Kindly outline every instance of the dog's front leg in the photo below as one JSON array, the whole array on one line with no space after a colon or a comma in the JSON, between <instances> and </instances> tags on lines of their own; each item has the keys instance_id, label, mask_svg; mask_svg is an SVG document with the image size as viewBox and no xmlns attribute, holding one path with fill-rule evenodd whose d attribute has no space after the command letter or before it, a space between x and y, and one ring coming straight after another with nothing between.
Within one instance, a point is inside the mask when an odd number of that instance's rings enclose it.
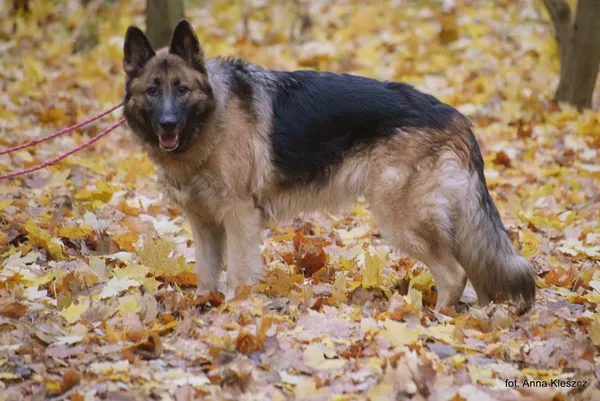
<instances>
[{"instance_id":1,"label":"dog's front leg","mask_svg":"<svg viewBox=\"0 0 600 401\"><path fill-rule=\"evenodd\" d=\"M248 202L237 206L232 211L225 216L224 223L226 234L227 262L227 276L228 296L234 293L236 287L242 285L250 285L256 283L262 275L264 262L260 253L261 229L261 211L255 207L253 202Z\"/></svg>"},{"instance_id":2,"label":"dog's front leg","mask_svg":"<svg viewBox=\"0 0 600 401\"><path fill-rule=\"evenodd\" d=\"M195 216L188 216L192 228L195 245L196 271L198 286L198 293L204 293L208 291L217 292L218 288L220 273L223 265L223 261L225 240L225 231L222 225L213 221Z\"/></svg>"}]
</instances>

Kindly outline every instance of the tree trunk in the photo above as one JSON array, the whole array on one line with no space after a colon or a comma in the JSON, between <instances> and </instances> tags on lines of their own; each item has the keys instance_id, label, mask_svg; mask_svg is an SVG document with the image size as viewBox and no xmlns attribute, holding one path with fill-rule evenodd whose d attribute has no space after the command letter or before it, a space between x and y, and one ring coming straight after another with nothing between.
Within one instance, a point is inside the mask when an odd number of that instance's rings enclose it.
<instances>
[{"instance_id":1,"label":"tree trunk","mask_svg":"<svg viewBox=\"0 0 600 401\"><path fill-rule=\"evenodd\" d=\"M572 21L570 8L565 0L543 0L546 6L553 22L561 60L560 82L555 95L556 99L568 102L579 108L591 107L593 94L600 63L600 18L600 0L579 0L574 20Z\"/></svg>"},{"instance_id":2,"label":"tree trunk","mask_svg":"<svg viewBox=\"0 0 600 401\"><path fill-rule=\"evenodd\" d=\"M178 21L184 18L184 7L183 0L147 0L146 5L146 33L149 40L155 49L158 49L169 45L170 39L173 31Z\"/></svg>"}]
</instances>

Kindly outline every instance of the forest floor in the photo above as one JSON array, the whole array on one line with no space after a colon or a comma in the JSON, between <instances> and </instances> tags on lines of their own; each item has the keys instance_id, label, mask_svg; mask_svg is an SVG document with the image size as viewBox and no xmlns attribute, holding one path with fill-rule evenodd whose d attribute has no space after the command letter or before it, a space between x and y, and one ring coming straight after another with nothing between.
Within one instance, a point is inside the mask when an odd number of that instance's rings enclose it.
<instances>
[{"instance_id":1,"label":"forest floor","mask_svg":"<svg viewBox=\"0 0 600 401\"><path fill-rule=\"evenodd\" d=\"M250 2L246 33L238 1L217 0L206 10L189 1L187 11L208 56L234 55L273 69L315 68L408 82L452 105L472 119L484 157L488 186L516 246L534 264L539 277L537 303L529 313L519 317L512 306L462 307L435 313L436 285L423 265L393 252L381 237L367 205L360 203L341 215L315 214L265 230L263 252L269 268L264 281L251 288L240 288L235 298L226 302L219 296L195 297L194 253L189 228L180 211L164 203L155 183L154 168L124 128L118 129L92 147L37 173L0 184L0 400L187 400L198 399L231 400L533 400L600 399L600 164L600 111L581 112L551 100L557 82L559 62L551 27L540 3L532 0L378 1L309 1L310 24L294 9L293 2ZM143 25L144 1L90 2L86 11L76 0L57 2L33 0L31 15L8 18L12 2L3 0L0 15L0 149L22 143L73 123L119 102L123 94L122 41L128 24ZM120 117L115 115L73 135L0 157L0 173L30 166L72 148Z\"/></svg>"}]
</instances>

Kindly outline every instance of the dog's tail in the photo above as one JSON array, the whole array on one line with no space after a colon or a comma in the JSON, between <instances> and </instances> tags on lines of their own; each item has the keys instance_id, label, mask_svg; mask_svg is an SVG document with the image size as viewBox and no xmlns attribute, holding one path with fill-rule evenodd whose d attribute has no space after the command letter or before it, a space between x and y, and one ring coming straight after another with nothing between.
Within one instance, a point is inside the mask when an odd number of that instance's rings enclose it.
<instances>
[{"instance_id":1,"label":"dog's tail","mask_svg":"<svg viewBox=\"0 0 600 401\"><path fill-rule=\"evenodd\" d=\"M513 245L503 225L497 210L488 191L483 171L483 162L481 154L473 133L469 132L471 144L471 160L473 170L471 180L469 200L462 203L456 227L453 250L456 258L463 267L478 294L480 303L487 303L491 301L497 301L504 297L523 302L522 306L523 310L529 309L535 302L536 287L534 270L530 262L521 256Z\"/></svg>"}]
</instances>

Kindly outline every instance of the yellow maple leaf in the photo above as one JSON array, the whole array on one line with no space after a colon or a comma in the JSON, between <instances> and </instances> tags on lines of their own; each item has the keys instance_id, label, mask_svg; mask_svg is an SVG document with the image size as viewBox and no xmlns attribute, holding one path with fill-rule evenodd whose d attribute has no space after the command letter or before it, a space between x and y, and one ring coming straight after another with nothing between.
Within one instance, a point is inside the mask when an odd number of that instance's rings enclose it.
<instances>
[{"instance_id":1,"label":"yellow maple leaf","mask_svg":"<svg viewBox=\"0 0 600 401\"><path fill-rule=\"evenodd\" d=\"M141 307L137 302L135 298L131 296L130 296L123 298L119 299L119 312L121 316L122 316L128 313L136 313L140 311Z\"/></svg>"},{"instance_id":2,"label":"yellow maple leaf","mask_svg":"<svg viewBox=\"0 0 600 401\"><path fill-rule=\"evenodd\" d=\"M64 317L70 325L71 324L76 323L80 318L83 313L88 310L88 306L84 304L72 304L61 311L60 315Z\"/></svg>"},{"instance_id":3,"label":"yellow maple leaf","mask_svg":"<svg viewBox=\"0 0 600 401\"><path fill-rule=\"evenodd\" d=\"M27 222L24 228L28 235L28 237L32 244L36 245L45 249L53 259L61 260L65 260L66 258L63 252L62 244L52 241L51 235L47 232L41 229L37 223L31 219L27 221Z\"/></svg>"},{"instance_id":4,"label":"yellow maple leaf","mask_svg":"<svg viewBox=\"0 0 600 401\"><path fill-rule=\"evenodd\" d=\"M23 66L23 72L25 76L25 80L23 80L33 87L45 80L45 69L42 63L36 57L32 56L27 56L23 61L22 68Z\"/></svg>"},{"instance_id":5,"label":"yellow maple leaf","mask_svg":"<svg viewBox=\"0 0 600 401\"><path fill-rule=\"evenodd\" d=\"M0 200L0 212L2 212L7 208L12 205L13 201L9 199L5 199L7 200Z\"/></svg>"},{"instance_id":6,"label":"yellow maple leaf","mask_svg":"<svg viewBox=\"0 0 600 401\"><path fill-rule=\"evenodd\" d=\"M336 277L334 282L332 295L330 300L335 304L339 304L347 302L347 298L346 294L347 288L347 281L343 272L339 272Z\"/></svg>"},{"instance_id":7,"label":"yellow maple leaf","mask_svg":"<svg viewBox=\"0 0 600 401\"><path fill-rule=\"evenodd\" d=\"M143 279L142 283L144 288L151 293L156 291L160 285L162 283L153 277L149 277L144 279Z\"/></svg>"},{"instance_id":8,"label":"yellow maple leaf","mask_svg":"<svg viewBox=\"0 0 600 401\"><path fill-rule=\"evenodd\" d=\"M146 266L134 263L131 263L126 266L122 268L113 270L114 277L119 278L129 278L135 280L142 281L146 276L149 270L150 269Z\"/></svg>"},{"instance_id":9,"label":"yellow maple leaf","mask_svg":"<svg viewBox=\"0 0 600 401\"><path fill-rule=\"evenodd\" d=\"M174 275L186 271L188 268L183 255L175 259L168 258L174 247L171 242L164 240L146 240L142 249L138 253L141 263L149 268L151 272L157 275Z\"/></svg>"},{"instance_id":10,"label":"yellow maple leaf","mask_svg":"<svg viewBox=\"0 0 600 401\"><path fill-rule=\"evenodd\" d=\"M84 239L88 237L93 231L92 227L86 224L84 224L74 227L62 227L57 230L57 235L61 237L72 239Z\"/></svg>"},{"instance_id":11,"label":"yellow maple leaf","mask_svg":"<svg viewBox=\"0 0 600 401\"><path fill-rule=\"evenodd\" d=\"M56 381L49 380L45 382L46 389L49 393L54 394L61 394L62 390L61 383L60 383Z\"/></svg>"},{"instance_id":12,"label":"yellow maple leaf","mask_svg":"<svg viewBox=\"0 0 600 401\"><path fill-rule=\"evenodd\" d=\"M417 289L413 287L409 288L409 292L408 292L407 296L405 296L407 303L411 304L419 314L420 315L422 311L423 304L422 299L422 292Z\"/></svg>"},{"instance_id":13,"label":"yellow maple leaf","mask_svg":"<svg viewBox=\"0 0 600 401\"><path fill-rule=\"evenodd\" d=\"M384 266L384 261L380 259L377 255L371 255L368 251L365 255L365 262L363 282L363 287L367 289L381 286L381 270Z\"/></svg>"},{"instance_id":14,"label":"yellow maple leaf","mask_svg":"<svg viewBox=\"0 0 600 401\"><path fill-rule=\"evenodd\" d=\"M114 241L124 250L129 252L133 252L135 250L134 245L139 239L139 235L134 232L129 231L119 235L114 236Z\"/></svg>"},{"instance_id":15,"label":"yellow maple leaf","mask_svg":"<svg viewBox=\"0 0 600 401\"><path fill-rule=\"evenodd\" d=\"M397 346L403 346L411 344L417 341L420 334L419 330L415 329L410 329L406 323L396 322L387 318L384 323L385 328L382 332L383 337L385 337L392 345Z\"/></svg>"},{"instance_id":16,"label":"yellow maple leaf","mask_svg":"<svg viewBox=\"0 0 600 401\"><path fill-rule=\"evenodd\" d=\"M410 282L411 288L418 290L423 293L429 293L434 285L433 276L427 271L422 271L418 276L414 276L412 271L409 272L409 277L412 277Z\"/></svg>"},{"instance_id":17,"label":"yellow maple leaf","mask_svg":"<svg viewBox=\"0 0 600 401\"><path fill-rule=\"evenodd\" d=\"M105 203L111 200L114 191L112 187L111 187L102 180L98 180L96 184L96 189L89 190L83 189L79 191L75 194L75 199L82 201L99 201Z\"/></svg>"},{"instance_id":18,"label":"yellow maple leaf","mask_svg":"<svg viewBox=\"0 0 600 401\"><path fill-rule=\"evenodd\" d=\"M529 230L524 230L520 232L520 237L523 244L522 249L522 253L525 258L529 258L534 256L539 253L539 244L541 243L541 239L537 237L534 233Z\"/></svg>"},{"instance_id":19,"label":"yellow maple leaf","mask_svg":"<svg viewBox=\"0 0 600 401\"><path fill-rule=\"evenodd\" d=\"M123 162L123 169L126 173L125 177L125 181L130 184L137 182L138 177L143 176L148 176L154 173L154 166L150 160L144 155L135 155L137 156L128 159Z\"/></svg>"}]
</instances>

